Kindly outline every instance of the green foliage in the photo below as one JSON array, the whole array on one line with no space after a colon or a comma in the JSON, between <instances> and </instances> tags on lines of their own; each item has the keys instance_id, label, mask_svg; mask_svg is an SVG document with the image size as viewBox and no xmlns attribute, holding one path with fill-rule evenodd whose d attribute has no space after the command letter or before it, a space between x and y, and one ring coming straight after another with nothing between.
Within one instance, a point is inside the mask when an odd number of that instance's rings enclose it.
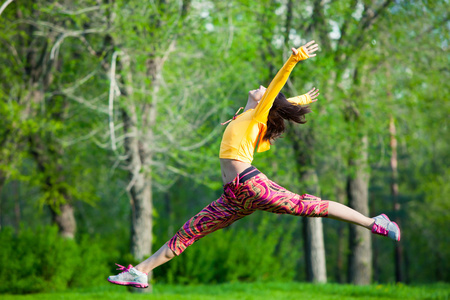
<instances>
[{"instance_id":1,"label":"green foliage","mask_svg":"<svg viewBox=\"0 0 450 300\"><path fill-rule=\"evenodd\" d=\"M0 232L0 263L2 267L0 271L0 293L27 293L57 291L64 290L68 287L82 287L95 285L103 282L108 271L106 264L108 258L111 253L103 250L98 243L93 243L93 238L83 237L79 243L73 240L60 238L57 227L42 227L34 230L22 228L16 236L11 228L5 227Z\"/></svg>"},{"instance_id":2,"label":"green foliage","mask_svg":"<svg viewBox=\"0 0 450 300\"><path fill-rule=\"evenodd\" d=\"M427 181L420 183L420 187L422 191L422 197L417 201L412 202L408 204L408 219L407 223L410 227L412 231L405 233L409 240L414 239L416 243L409 242L408 245L423 258L411 266L420 276L421 281L429 282L431 278L437 275L445 281L450 281L450 275L448 271L450 267L450 237L447 230L450 226L450 218L448 213L450 209L450 202L445 200L450 192L450 171L448 168L445 173L440 176L429 177Z\"/></svg>"}]
</instances>

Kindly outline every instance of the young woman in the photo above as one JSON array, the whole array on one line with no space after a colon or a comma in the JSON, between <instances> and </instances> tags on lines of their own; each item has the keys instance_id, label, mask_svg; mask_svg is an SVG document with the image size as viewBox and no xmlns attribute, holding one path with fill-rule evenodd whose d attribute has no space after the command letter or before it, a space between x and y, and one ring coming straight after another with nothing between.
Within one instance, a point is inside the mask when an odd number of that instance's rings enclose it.
<instances>
[{"instance_id":1,"label":"young woman","mask_svg":"<svg viewBox=\"0 0 450 300\"><path fill-rule=\"evenodd\" d=\"M214 231L225 227L257 210L263 210L279 214L290 214L309 217L327 217L355 224L366 228L377 234L387 236L395 240L400 241L400 230L395 222L391 222L385 214L372 218L367 217L340 203L324 200L308 194L298 195L287 190L270 180L252 165L254 149L260 152L269 150L271 142L281 135L285 129L284 120L305 124L305 114L309 113L310 109L302 105L317 101L318 91L314 88L304 95L287 99L280 91L285 84L292 70L299 61L315 56L319 46L312 40L298 49L292 48L293 53L277 74L267 89L262 86L248 93L248 100L244 112L224 124L229 123L224 133L220 149L220 159L224 191L221 197L207 206L184 224L175 236L150 257L135 267L130 265L126 268L118 265L122 273L108 278L109 282L121 285L127 285L143 288L148 287L148 273L158 266L181 254L186 248L199 239Z\"/></svg>"}]
</instances>

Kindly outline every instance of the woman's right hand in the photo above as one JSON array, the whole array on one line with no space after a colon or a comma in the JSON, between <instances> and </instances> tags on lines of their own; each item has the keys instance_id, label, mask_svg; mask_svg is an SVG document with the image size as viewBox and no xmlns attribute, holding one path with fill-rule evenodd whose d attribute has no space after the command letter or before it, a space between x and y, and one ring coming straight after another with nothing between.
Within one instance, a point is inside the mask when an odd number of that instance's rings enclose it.
<instances>
[{"instance_id":1,"label":"woman's right hand","mask_svg":"<svg viewBox=\"0 0 450 300\"><path fill-rule=\"evenodd\" d=\"M314 86L314 88L307 92L307 93L310 97L311 98L311 102L315 102L319 99L316 98L320 95L319 93L319 89L316 89Z\"/></svg>"},{"instance_id":2,"label":"woman's right hand","mask_svg":"<svg viewBox=\"0 0 450 300\"><path fill-rule=\"evenodd\" d=\"M311 41L302 46L305 50L306 54L310 57L313 57L317 55L313 53L318 50L319 47L318 44L316 44L314 40ZM298 50L296 48L292 48L293 54L296 55L298 54Z\"/></svg>"}]
</instances>

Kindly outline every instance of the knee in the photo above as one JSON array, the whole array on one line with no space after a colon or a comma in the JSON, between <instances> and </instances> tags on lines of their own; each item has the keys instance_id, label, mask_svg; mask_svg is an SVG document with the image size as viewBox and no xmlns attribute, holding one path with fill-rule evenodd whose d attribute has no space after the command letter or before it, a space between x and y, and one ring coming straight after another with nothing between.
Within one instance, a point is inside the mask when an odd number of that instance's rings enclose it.
<instances>
[{"instance_id":1,"label":"knee","mask_svg":"<svg viewBox=\"0 0 450 300\"><path fill-rule=\"evenodd\" d=\"M166 250L165 248L164 254L165 258L169 260L175 257L176 255L176 253L166 245Z\"/></svg>"}]
</instances>

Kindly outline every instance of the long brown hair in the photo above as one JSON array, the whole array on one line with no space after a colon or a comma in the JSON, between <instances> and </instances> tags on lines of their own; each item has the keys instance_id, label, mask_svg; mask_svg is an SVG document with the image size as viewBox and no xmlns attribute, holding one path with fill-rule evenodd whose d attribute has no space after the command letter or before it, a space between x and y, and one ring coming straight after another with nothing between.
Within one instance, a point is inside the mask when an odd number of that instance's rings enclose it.
<instances>
[{"instance_id":1,"label":"long brown hair","mask_svg":"<svg viewBox=\"0 0 450 300\"><path fill-rule=\"evenodd\" d=\"M267 129L266 133L264 137L265 140L272 141L279 137L286 129L284 120L291 121L296 123L303 124L307 122L305 116L306 114L311 112L311 109L307 106L301 106L293 104L287 100L284 94L280 92L277 96L274 102L272 107L269 112L267 124Z\"/></svg>"}]
</instances>

